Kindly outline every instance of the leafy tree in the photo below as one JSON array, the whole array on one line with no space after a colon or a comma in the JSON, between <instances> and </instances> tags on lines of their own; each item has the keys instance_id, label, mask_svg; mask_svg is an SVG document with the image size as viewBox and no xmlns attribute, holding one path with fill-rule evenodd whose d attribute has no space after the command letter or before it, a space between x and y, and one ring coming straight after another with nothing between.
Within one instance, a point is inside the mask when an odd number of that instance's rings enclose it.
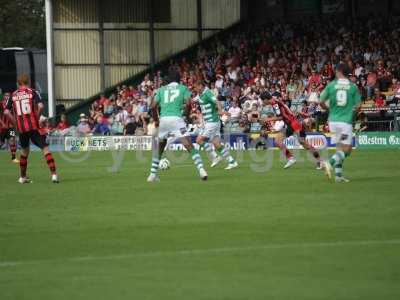
<instances>
[{"instance_id":1,"label":"leafy tree","mask_svg":"<svg viewBox=\"0 0 400 300\"><path fill-rule=\"evenodd\" d=\"M46 47L45 24L45 17L44 0L0 0L0 47L12 47L35 48L39 48L43 49Z\"/></svg>"}]
</instances>

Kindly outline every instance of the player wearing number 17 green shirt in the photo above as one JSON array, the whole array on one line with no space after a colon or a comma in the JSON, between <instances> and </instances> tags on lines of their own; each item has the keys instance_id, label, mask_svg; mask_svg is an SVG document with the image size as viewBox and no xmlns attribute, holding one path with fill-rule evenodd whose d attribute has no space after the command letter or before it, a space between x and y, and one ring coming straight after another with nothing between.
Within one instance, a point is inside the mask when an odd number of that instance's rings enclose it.
<instances>
[{"instance_id":1,"label":"player wearing number 17 green shirt","mask_svg":"<svg viewBox=\"0 0 400 300\"><path fill-rule=\"evenodd\" d=\"M206 180L208 176L204 168L202 160L198 151L194 148L189 134L186 128L186 124L183 118L184 113L188 111L187 106L191 94L187 87L178 83L180 80L178 74L170 74L170 83L158 89L155 95L152 105L153 112L159 110L159 124L158 143L154 143L153 150L153 155L150 174L147 180L149 182L159 181L157 174L159 163L165 148L168 139L180 141L191 155L197 169L202 180ZM158 120L158 115L153 113L154 118Z\"/></svg>"},{"instance_id":2,"label":"player wearing number 17 green shirt","mask_svg":"<svg viewBox=\"0 0 400 300\"><path fill-rule=\"evenodd\" d=\"M356 85L349 80L346 76L350 73L347 66L341 63L336 67L336 79L329 83L320 95L321 107L324 108L329 109L329 116L328 120L329 124L329 129L332 134L333 143L336 143L336 152L324 165L327 176L331 178L333 167L335 171L335 182L349 182L349 180L343 177L343 161L351 154L352 148L352 135L353 127L352 127L354 112L359 107L361 98L360 94Z\"/></svg>"},{"instance_id":3,"label":"player wearing number 17 green shirt","mask_svg":"<svg viewBox=\"0 0 400 300\"><path fill-rule=\"evenodd\" d=\"M229 170L238 167L238 164L230 154L228 149L221 144L220 129L220 115L222 111L221 107L212 91L204 85L202 81L198 81L195 85L196 92L198 93L198 100L203 118L204 128L198 136L196 142L208 152L212 159L211 167L216 166L222 159L226 159L229 165L224 169ZM209 142L213 144L218 154L214 152Z\"/></svg>"}]
</instances>

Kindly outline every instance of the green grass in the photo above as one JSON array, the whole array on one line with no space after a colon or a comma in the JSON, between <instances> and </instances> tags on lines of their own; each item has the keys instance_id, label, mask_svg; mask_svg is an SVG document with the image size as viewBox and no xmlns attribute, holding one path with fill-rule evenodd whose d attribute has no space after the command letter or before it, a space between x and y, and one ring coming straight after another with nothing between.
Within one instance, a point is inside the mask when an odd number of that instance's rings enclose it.
<instances>
[{"instance_id":1,"label":"green grass","mask_svg":"<svg viewBox=\"0 0 400 300\"><path fill-rule=\"evenodd\" d=\"M331 183L309 163L300 163L289 170L283 170L276 151L272 171L261 173L252 172L250 155L246 153L239 169L227 173L221 166L209 170L209 182L200 182L190 161L172 165L171 170L160 173L161 183L146 184L149 162L138 162L133 152L126 153L121 169L115 173L108 172L113 160L110 153L95 153L80 163L71 163L55 155L62 181L60 185L51 185L46 164L36 152L29 161L29 173L35 183L21 186L17 184L18 168L10 163L8 153L0 153L0 299L86 299L226 300L261 299L331 300L347 299L400 299L400 151L365 151L358 150L344 163L345 173L353 182L340 185Z\"/></svg>"}]
</instances>

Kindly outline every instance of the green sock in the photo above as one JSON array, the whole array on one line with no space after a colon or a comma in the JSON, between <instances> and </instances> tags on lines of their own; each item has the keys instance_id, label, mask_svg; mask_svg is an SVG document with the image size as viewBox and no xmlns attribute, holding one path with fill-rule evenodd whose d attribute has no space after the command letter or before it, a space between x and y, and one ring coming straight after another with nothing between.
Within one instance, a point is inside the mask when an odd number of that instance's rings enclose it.
<instances>
[{"instance_id":1,"label":"green sock","mask_svg":"<svg viewBox=\"0 0 400 300\"><path fill-rule=\"evenodd\" d=\"M333 155L332 156L329 161L332 166L335 166L337 164L341 164L345 157L345 155L343 151L338 151Z\"/></svg>"},{"instance_id":2,"label":"green sock","mask_svg":"<svg viewBox=\"0 0 400 300\"><path fill-rule=\"evenodd\" d=\"M211 158L213 160L215 160L217 158L217 154L216 153L213 149L210 143L206 142L205 142L203 146L204 149L208 154Z\"/></svg>"},{"instance_id":3,"label":"green sock","mask_svg":"<svg viewBox=\"0 0 400 300\"><path fill-rule=\"evenodd\" d=\"M335 175L336 177L340 177L344 176L342 174L342 164L339 164L335 165Z\"/></svg>"},{"instance_id":4,"label":"green sock","mask_svg":"<svg viewBox=\"0 0 400 300\"><path fill-rule=\"evenodd\" d=\"M191 153L192 160L193 160L195 164L197 169L199 170L204 168L202 160L200 155L198 151L199 150L197 150L193 148L190 153Z\"/></svg>"},{"instance_id":5,"label":"green sock","mask_svg":"<svg viewBox=\"0 0 400 300\"><path fill-rule=\"evenodd\" d=\"M158 169L160 159L156 157L153 157L152 160L151 168L150 172L153 174L156 174Z\"/></svg>"},{"instance_id":6,"label":"green sock","mask_svg":"<svg viewBox=\"0 0 400 300\"><path fill-rule=\"evenodd\" d=\"M223 146L218 149L217 150L221 156L222 156L225 160L226 158L229 163L233 163L235 162L234 158L230 155L229 150L225 147L223 147Z\"/></svg>"}]
</instances>

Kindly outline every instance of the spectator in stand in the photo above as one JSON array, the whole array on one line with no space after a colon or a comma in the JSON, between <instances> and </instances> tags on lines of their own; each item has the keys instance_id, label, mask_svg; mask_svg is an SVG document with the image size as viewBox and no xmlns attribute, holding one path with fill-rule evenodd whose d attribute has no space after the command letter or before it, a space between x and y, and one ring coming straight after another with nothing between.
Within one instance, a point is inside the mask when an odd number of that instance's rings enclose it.
<instances>
[{"instance_id":1,"label":"spectator in stand","mask_svg":"<svg viewBox=\"0 0 400 300\"><path fill-rule=\"evenodd\" d=\"M69 132L69 127L70 127L65 114L62 114L60 118L60 122L57 124L56 129L57 133L61 135L67 135Z\"/></svg>"},{"instance_id":2,"label":"spectator in stand","mask_svg":"<svg viewBox=\"0 0 400 300\"><path fill-rule=\"evenodd\" d=\"M81 115L80 113L80 119L77 126L77 134L83 136L85 136L91 134L92 131L89 125L88 119L87 119L86 115L82 113Z\"/></svg>"},{"instance_id":3,"label":"spectator in stand","mask_svg":"<svg viewBox=\"0 0 400 300\"><path fill-rule=\"evenodd\" d=\"M135 121L133 117L130 117L127 122L124 129L124 135L135 135L137 127L137 123Z\"/></svg>"},{"instance_id":4,"label":"spectator in stand","mask_svg":"<svg viewBox=\"0 0 400 300\"><path fill-rule=\"evenodd\" d=\"M378 108L382 108L386 106L386 99L385 95L383 95L379 89L380 88L376 88L375 91L375 95L374 99L375 107Z\"/></svg>"},{"instance_id":5,"label":"spectator in stand","mask_svg":"<svg viewBox=\"0 0 400 300\"><path fill-rule=\"evenodd\" d=\"M248 121L251 123L255 123L259 121L260 117L260 112L258 106L259 105L255 102L254 102L251 107L250 111L247 113Z\"/></svg>"},{"instance_id":6,"label":"spectator in stand","mask_svg":"<svg viewBox=\"0 0 400 300\"><path fill-rule=\"evenodd\" d=\"M390 91L389 92L390 97L391 95L391 100L386 102L389 104L393 104L398 105L396 104L400 103L400 83L398 79L397 78L393 78L392 81L392 86Z\"/></svg>"},{"instance_id":7,"label":"spectator in stand","mask_svg":"<svg viewBox=\"0 0 400 300\"><path fill-rule=\"evenodd\" d=\"M97 117L95 125L93 129L92 128L92 133L95 135L110 135L110 127L109 127L107 119L101 116Z\"/></svg>"},{"instance_id":8,"label":"spectator in stand","mask_svg":"<svg viewBox=\"0 0 400 300\"><path fill-rule=\"evenodd\" d=\"M309 91L307 98L309 98L306 100L310 103L318 103L319 101L319 93L317 87L315 83L313 83Z\"/></svg>"},{"instance_id":9,"label":"spectator in stand","mask_svg":"<svg viewBox=\"0 0 400 300\"><path fill-rule=\"evenodd\" d=\"M367 117L364 113L360 113L357 117L357 119L354 128L356 132L360 132L367 131L368 129L368 121Z\"/></svg>"},{"instance_id":10,"label":"spectator in stand","mask_svg":"<svg viewBox=\"0 0 400 300\"><path fill-rule=\"evenodd\" d=\"M230 117L230 121L233 123L239 123L239 121L241 117L242 111L237 102L238 101L232 101L232 106L229 108L228 112Z\"/></svg>"},{"instance_id":11,"label":"spectator in stand","mask_svg":"<svg viewBox=\"0 0 400 300\"><path fill-rule=\"evenodd\" d=\"M138 107L137 113L138 119L138 124L139 122L142 126L144 132L142 133L146 134L147 130L147 126L148 122L149 114L148 115L149 110L147 102L145 99L143 99L139 102Z\"/></svg>"},{"instance_id":12,"label":"spectator in stand","mask_svg":"<svg viewBox=\"0 0 400 300\"><path fill-rule=\"evenodd\" d=\"M318 73L317 72L315 68L314 67L311 71L311 75L308 80L308 85L307 87L310 91L314 86L314 88L320 85L322 80L322 78L320 74Z\"/></svg>"}]
</instances>

